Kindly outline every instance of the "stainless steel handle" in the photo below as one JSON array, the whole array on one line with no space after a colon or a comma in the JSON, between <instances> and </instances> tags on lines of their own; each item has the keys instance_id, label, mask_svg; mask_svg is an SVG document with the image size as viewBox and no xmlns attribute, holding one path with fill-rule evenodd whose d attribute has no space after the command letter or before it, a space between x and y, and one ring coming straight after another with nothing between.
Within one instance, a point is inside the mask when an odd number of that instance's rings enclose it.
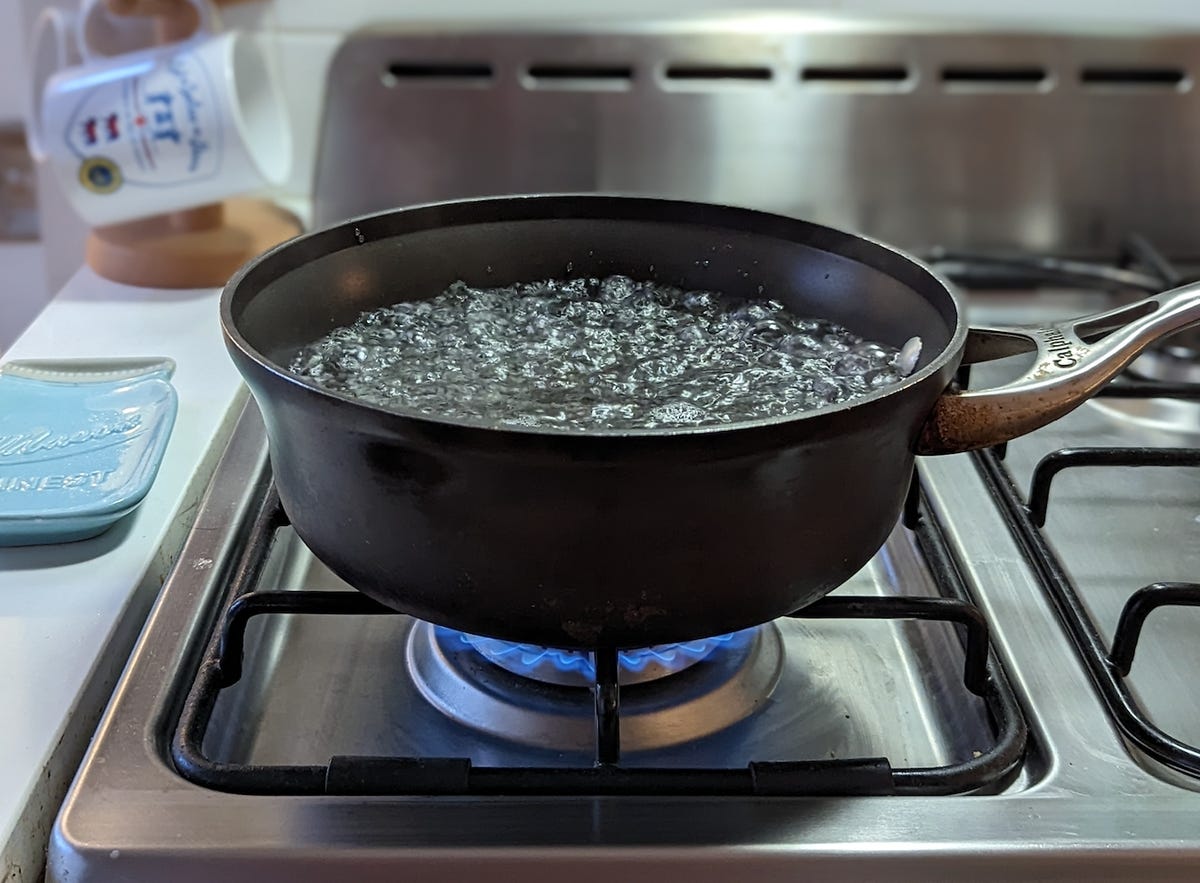
<instances>
[{"instance_id":1,"label":"stainless steel handle","mask_svg":"<svg viewBox=\"0 0 1200 883\"><path fill-rule=\"evenodd\" d=\"M1070 412L1097 392L1142 351L1157 340L1200 322L1200 283L1192 283L1108 312L1048 325L987 328L974 328L969 332L963 364L975 363L1036 350L1036 362L1023 376L1007 384L992 389L947 392L938 400L918 439L917 453L926 455L962 452L996 444L1032 431Z\"/></svg>"}]
</instances>

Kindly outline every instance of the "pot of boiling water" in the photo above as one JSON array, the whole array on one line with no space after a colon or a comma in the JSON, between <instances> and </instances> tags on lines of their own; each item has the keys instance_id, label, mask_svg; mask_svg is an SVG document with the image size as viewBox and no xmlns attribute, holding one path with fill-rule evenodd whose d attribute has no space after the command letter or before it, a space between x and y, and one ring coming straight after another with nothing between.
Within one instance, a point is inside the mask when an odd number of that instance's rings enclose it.
<instances>
[{"instance_id":1,"label":"pot of boiling water","mask_svg":"<svg viewBox=\"0 0 1200 883\"><path fill-rule=\"evenodd\" d=\"M263 412L279 499L300 537L331 570L364 593L416 617L484 636L568 648L648 646L735 631L797 610L840 585L876 553L897 521L918 455L954 453L997 443L1039 427L1077 407L1154 340L1200 321L1200 287L1186 286L1103 315L1047 326L971 330L953 289L921 263L879 242L803 221L744 209L645 198L587 195L490 198L416 207L365 217L296 238L254 259L229 282L221 301L221 321L229 350ZM1033 352L1033 367L1003 387L961 392L951 383L959 364ZM525 349L519 366L488 355L517 341ZM591 349L560 338L572 328L591 328ZM382 374L360 351L365 344L391 359ZM712 345L714 339L761 348L760 356ZM794 370L807 357L828 368L824 376Z\"/></svg>"}]
</instances>

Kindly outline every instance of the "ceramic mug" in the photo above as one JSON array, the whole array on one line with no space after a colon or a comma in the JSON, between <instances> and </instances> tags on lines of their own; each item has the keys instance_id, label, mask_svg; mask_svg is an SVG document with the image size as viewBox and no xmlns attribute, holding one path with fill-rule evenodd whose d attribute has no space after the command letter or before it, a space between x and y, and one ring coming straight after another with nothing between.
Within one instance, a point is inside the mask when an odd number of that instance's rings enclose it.
<instances>
[{"instance_id":1,"label":"ceramic mug","mask_svg":"<svg viewBox=\"0 0 1200 883\"><path fill-rule=\"evenodd\" d=\"M237 32L213 34L207 3L192 0L200 12L200 25L194 34L181 42L105 56L88 39L97 32L97 0L90 0L76 19L56 9L45 10L36 23L32 42L34 103L29 128L31 153L48 164L77 213L91 225L107 225L201 205L285 181L291 161L290 135L281 94L261 48L251 35Z\"/></svg>"}]
</instances>

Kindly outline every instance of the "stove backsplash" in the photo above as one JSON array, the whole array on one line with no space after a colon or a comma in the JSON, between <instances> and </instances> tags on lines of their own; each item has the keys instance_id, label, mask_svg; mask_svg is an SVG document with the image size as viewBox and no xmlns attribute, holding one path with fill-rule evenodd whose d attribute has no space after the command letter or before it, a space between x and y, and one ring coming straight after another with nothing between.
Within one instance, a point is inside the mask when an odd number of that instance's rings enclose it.
<instances>
[{"instance_id":1,"label":"stove backsplash","mask_svg":"<svg viewBox=\"0 0 1200 883\"><path fill-rule=\"evenodd\" d=\"M850 228L905 247L1021 248L1084 256L1109 256L1127 230L1140 230L1175 258L1200 257L1200 92L1200 36L1105 36L939 32L856 26L830 31L804 19L775 18L734 28L700 20L661 25L517 32L374 30L347 37L330 61L323 106L310 114L315 133L314 219L317 224L404 204L497 193L567 191L647 193L756 206Z\"/></svg>"}]
</instances>

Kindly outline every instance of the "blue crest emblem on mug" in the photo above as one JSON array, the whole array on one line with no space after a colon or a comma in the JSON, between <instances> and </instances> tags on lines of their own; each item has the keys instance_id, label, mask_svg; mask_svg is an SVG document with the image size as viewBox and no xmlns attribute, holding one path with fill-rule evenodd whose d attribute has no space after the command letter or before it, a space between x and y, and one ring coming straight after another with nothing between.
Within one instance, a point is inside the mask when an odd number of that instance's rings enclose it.
<instances>
[{"instance_id":1,"label":"blue crest emblem on mug","mask_svg":"<svg viewBox=\"0 0 1200 883\"><path fill-rule=\"evenodd\" d=\"M91 192L102 194L112 193L120 187L123 181L120 168L115 162L105 157L97 156L86 159L80 166L79 179L82 185Z\"/></svg>"}]
</instances>

